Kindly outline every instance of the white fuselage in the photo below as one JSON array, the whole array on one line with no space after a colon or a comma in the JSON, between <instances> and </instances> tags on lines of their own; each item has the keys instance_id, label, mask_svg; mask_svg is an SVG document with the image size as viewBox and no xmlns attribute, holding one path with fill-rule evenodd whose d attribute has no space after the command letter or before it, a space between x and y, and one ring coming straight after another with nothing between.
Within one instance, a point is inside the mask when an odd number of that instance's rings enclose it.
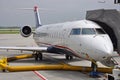
<instances>
[{"instance_id":1,"label":"white fuselage","mask_svg":"<svg viewBox=\"0 0 120 80\"><path fill-rule=\"evenodd\" d=\"M99 30L98 32L98 34L96 29L100 29L102 28L95 23L91 21L87 20L80 20L82 21L77 21L61 23L56 24L46 25L40 27L36 29L35 34L33 36L35 40L36 43L40 46L57 46L68 50L74 53L72 54L80 58L81 57L89 60L89 58L93 59L97 61L100 61L107 57L110 57L113 51L113 46L111 41L108 35L106 34L99 34ZM85 32L86 28L88 30L87 33ZM93 33L89 32L92 31L93 31Z\"/></svg>"}]
</instances>

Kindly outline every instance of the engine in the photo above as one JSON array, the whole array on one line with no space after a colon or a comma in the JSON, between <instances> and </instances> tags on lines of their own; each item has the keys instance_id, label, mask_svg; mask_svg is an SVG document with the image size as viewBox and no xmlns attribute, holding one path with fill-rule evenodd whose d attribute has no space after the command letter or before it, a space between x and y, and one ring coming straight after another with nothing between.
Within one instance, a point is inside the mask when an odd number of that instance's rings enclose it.
<instances>
[{"instance_id":1,"label":"engine","mask_svg":"<svg viewBox=\"0 0 120 80\"><path fill-rule=\"evenodd\" d=\"M32 30L30 26L25 26L21 28L20 32L23 37L28 37L32 34Z\"/></svg>"}]
</instances>

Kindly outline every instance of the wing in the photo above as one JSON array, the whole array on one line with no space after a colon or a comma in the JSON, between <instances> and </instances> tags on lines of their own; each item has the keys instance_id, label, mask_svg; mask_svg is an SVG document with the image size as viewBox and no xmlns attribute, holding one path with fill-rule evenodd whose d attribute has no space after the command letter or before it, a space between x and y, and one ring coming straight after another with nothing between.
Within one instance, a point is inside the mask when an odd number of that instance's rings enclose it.
<instances>
[{"instance_id":1,"label":"wing","mask_svg":"<svg viewBox=\"0 0 120 80\"><path fill-rule=\"evenodd\" d=\"M43 51L41 52L47 51L47 47L0 47L1 50L14 50L27 51Z\"/></svg>"}]
</instances>

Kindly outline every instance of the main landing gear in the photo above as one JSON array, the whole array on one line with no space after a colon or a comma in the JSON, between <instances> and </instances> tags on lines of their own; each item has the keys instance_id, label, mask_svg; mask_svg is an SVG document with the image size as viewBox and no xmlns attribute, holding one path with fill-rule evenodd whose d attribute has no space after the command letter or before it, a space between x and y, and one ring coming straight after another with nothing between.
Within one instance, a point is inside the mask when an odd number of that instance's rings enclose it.
<instances>
[{"instance_id":1,"label":"main landing gear","mask_svg":"<svg viewBox=\"0 0 120 80\"><path fill-rule=\"evenodd\" d=\"M35 54L33 54L33 55L35 59L35 61L41 60L40 61L43 59L43 56L41 52L35 52Z\"/></svg>"},{"instance_id":2,"label":"main landing gear","mask_svg":"<svg viewBox=\"0 0 120 80\"><path fill-rule=\"evenodd\" d=\"M72 60L73 58L73 56L71 55L67 55L66 53L65 58L66 56L66 60Z\"/></svg>"}]
</instances>

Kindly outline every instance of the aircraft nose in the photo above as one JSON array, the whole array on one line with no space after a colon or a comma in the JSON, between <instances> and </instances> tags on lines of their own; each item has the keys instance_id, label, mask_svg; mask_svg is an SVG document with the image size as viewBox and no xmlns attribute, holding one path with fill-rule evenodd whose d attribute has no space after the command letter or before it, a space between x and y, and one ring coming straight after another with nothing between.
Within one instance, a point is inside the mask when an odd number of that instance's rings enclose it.
<instances>
[{"instance_id":1,"label":"aircraft nose","mask_svg":"<svg viewBox=\"0 0 120 80\"><path fill-rule=\"evenodd\" d=\"M108 57L109 56L113 53L113 46L109 45L108 43L106 46L105 44L102 50L104 54L105 53Z\"/></svg>"},{"instance_id":2,"label":"aircraft nose","mask_svg":"<svg viewBox=\"0 0 120 80\"><path fill-rule=\"evenodd\" d=\"M113 47L112 42L102 42L105 44L100 44L99 48L100 52L103 56L103 58L106 57L110 57L113 53Z\"/></svg>"},{"instance_id":3,"label":"aircraft nose","mask_svg":"<svg viewBox=\"0 0 120 80\"><path fill-rule=\"evenodd\" d=\"M97 53L98 58L102 59L105 58L110 57L113 53L113 46L111 41L107 36L105 37L100 37L100 42L99 40L96 42L98 46L96 47L96 51L98 54Z\"/></svg>"},{"instance_id":4,"label":"aircraft nose","mask_svg":"<svg viewBox=\"0 0 120 80\"><path fill-rule=\"evenodd\" d=\"M96 60L99 59L97 60L102 60L108 57L112 56L113 51L113 47L109 45L105 45L101 44L96 48L96 54L97 52L96 56L97 56Z\"/></svg>"}]
</instances>

